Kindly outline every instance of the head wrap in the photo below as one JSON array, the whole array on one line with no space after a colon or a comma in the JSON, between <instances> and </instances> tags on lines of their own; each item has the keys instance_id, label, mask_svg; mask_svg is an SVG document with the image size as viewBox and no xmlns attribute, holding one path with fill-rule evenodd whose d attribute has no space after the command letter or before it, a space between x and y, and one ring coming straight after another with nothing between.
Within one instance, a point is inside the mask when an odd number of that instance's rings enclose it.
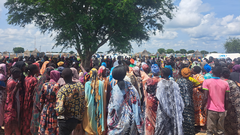
<instances>
[{"instance_id":1,"label":"head wrap","mask_svg":"<svg viewBox=\"0 0 240 135\"><path fill-rule=\"evenodd\" d=\"M135 60L134 62L134 59L131 58L130 61L131 64L134 64Z\"/></svg>"},{"instance_id":2,"label":"head wrap","mask_svg":"<svg viewBox=\"0 0 240 135\"><path fill-rule=\"evenodd\" d=\"M188 68L184 68L181 70L181 74L184 78L188 78L191 74L191 70Z\"/></svg>"},{"instance_id":3,"label":"head wrap","mask_svg":"<svg viewBox=\"0 0 240 135\"><path fill-rule=\"evenodd\" d=\"M79 76L77 70L74 68L70 68L72 71L73 76L72 77L72 81L75 82L79 82Z\"/></svg>"},{"instance_id":4,"label":"head wrap","mask_svg":"<svg viewBox=\"0 0 240 135\"><path fill-rule=\"evenodd\" d=\"M54 83L58 82L58 81L60 77L60 72L55 70L52 70L50 73L50 82L56 82Z\"/></svg>"},{"instance_id":5,"label":"head wrap","mask_svg":"<svg viewBox=\"0 0 240 135\"><path fill-rule=\"evenodd\" d=\"M102 62L101 66L107 67L107 64L104 62Z\"/></svg>"},{"instance_id":6,"label":"head wrap","mask_svg":"<svg viewBox=\"0 0 240 135\"><path fill-rule=\"evenodd\" d=\"M6 68L6 64L0 64L0 68L2 71L2 73L5 77L7 75Z\"/></svg>"},{"instance_id":7,"label":"head wrap","mask_svg":"<svg viewBox=\"0 0 240 135\"><path fill-rule=\"evenodd\" d=\"M16 58L15 56L13 59L14 62L17 62L18 60L17 56Z\"/></svg>"},{"instance_id":8,"label":"head wrap","mask_svg":"<svg viewBox=\"0 0 240 135\"><path fill-rule=\"evenodd\" d=\"M41 71L40 69L40 74L43 74L45 71L47 67L47 65L49 62L50 61L45 61L42 66Z\"/></svg>"},{"instance_id":9,"label":"head wrap","mask_svg":"<svg viewBox=\"0 0 240 135\"><path fill-rule=\"evenodd\" d=\"M135 66L134 68L133 66L133 72L136 76L140 76L140 71L139 67Z\"/></svg>"},{"instance_id":10,"label":"head wrap","mask_svg":"<svg viewBox=\"0 0 240 135\"><path fill-rule=\"evenodd\" d=\"M152 71L153 75L159 75L157 74L161 71L160 70L157 64L152 64L151 69L151 73Z\"/></svg>"},{"instance_id":11,"label":"head wrap","mask_svg":"<svg viewBox=\"0 0 240 135\"><path fill-rule=\"evenodd\" d=\"M37 66L40 71L40 64L36 62L34 63L33 64Z\"/></svg>"},{"instance_id":12,"label":"head wrap","mask_svg":"<svg viewBox=\"0 0 240 135\"><path fill-rule=\"evenodd\" d=\"M207 64L206 65L205 63L204 68L208 74L212 69L211 66Z\"/></svg>"},{"instance_id":13,"label":"head wrap","mask_svg":"<svg viewBox=\"0 0 240 135\"><path fill-rule=\"evenodd\" d=\"M171 65L167 65L164 67L170 69L170 73L171 72L169 77L172 77L172 73L173 74Z\"/></svg>"},{"instance_id":14,"label":"head wrap","mask_svg":"<svg viewBox=\"0 0 240 135\"><path fill-rule=\"evenodd\" d=\"M234 66L233 66L232 70L233 72L237 72L240 73L240 65L236 65Z\"/></svg>"},{"instance_id":15,"label":"head wrap","mask_svg":"<svg viewBox=\"0 0 240 135\"><path fill-rule=\"evenodd\" d=\"M61 61L57 63L58 67L63 66L65 64L63 63L65 62Z\"/></svg>"},{"instance_id":16,"label":"head wrap","mask_svg":"<svg viewBox=\"0 0 240 135\"><path fill-rule=\"evenodd\" d=\"M142 67L143 71L147 73L149 68L150 67L146 64L143 64Z\"/></svg>"},{"instance_id":17,"label":"head wrap","mask_svg":"<svg viewBox=\"0 0 240 135\"><path fill-rule=\"evenodd\" d=\"M60 72L60 75L64 69L64 67L58 67L57 70L58 71Z\"/></svg>"}]
</instances>

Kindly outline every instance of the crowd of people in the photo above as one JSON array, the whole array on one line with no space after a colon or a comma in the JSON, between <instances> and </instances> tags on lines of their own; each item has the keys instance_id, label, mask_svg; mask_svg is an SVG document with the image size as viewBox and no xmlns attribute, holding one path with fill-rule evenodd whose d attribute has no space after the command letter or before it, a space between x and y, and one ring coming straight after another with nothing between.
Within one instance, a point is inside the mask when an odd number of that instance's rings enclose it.
<instances>
[{"instance_id":1,"label":"crowd of people","mask_svg":"<svg viewBox=\"0 0 240 135\"><path fill-rule=\"evenodd\" d=\"M82 65L81 61L75 57L50 57L45 56L42 58L32 56L30 57L20 57L11 59L7 57L0 59L0 126L5 135L72 135L81 135L85 134L94 135L120 135L124 134L135 135L194 135L197 129L210 135L216 134L227 135L240 135L240 58L233 59L215 59L211 57L208 59L180 57L179 58L169 57L163 57L155 58L147 57L137 58L139 57L128 58L120 56L116 58L106 57L92 57L90 65Z\"/></svg>"}]
</instances>

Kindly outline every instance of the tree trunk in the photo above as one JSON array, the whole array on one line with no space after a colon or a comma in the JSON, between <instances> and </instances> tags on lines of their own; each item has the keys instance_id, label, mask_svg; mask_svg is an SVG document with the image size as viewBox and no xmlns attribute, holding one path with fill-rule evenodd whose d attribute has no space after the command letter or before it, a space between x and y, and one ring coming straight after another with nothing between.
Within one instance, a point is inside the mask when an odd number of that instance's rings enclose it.
<instances>
[{"instance_id":1,"label":"tree trunk","mask_svg":"<svg viewBox=\"0 0 240 135\"><path fill-rule=\"evenodd\" d=\"M92 54L90 53L89 53L85 54L85 56L83 58L81 57L82 66L86 69L90 69L91 60Z\"/></svg>"}]
</instances>

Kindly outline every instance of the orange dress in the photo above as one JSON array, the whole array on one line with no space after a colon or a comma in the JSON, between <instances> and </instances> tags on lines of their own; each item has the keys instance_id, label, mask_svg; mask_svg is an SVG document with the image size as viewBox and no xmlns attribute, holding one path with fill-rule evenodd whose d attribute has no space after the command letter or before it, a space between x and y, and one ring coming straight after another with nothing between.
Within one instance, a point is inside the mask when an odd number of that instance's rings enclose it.
<instances>
[{"instance_id":1,"label":"orange dress","mask_svg":"<svg viewBox=\"0 0 240 135\"><path fill-rule=\"evenodd\" d=\"M198 126L204 126L206 123L206 117L201 114L202 110L201 110L203 98L204 97L204 93L199 90L198 88L201 87L204 80L204 76L200 74L197 74L193 76L194 79L198 81L201 85L200 86L193 89L193 98L194 106L195 116L194 114L195 120L195 124ZM206 114L206 111L205 112Z\"/></svg>"}]
</instances>

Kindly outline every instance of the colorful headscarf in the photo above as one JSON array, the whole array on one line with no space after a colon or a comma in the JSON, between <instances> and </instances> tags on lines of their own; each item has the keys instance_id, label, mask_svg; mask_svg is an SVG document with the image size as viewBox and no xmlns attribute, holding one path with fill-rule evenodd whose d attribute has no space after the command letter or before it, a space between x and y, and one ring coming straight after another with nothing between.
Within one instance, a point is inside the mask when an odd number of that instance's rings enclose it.
<instances>
[{"instance_id":1,"label":"colorful headscarf","mask_svg":"<svg viewBox=\"0 0 240 135\"><path fill-rule=\"evenodd\" d=\"M157 75L160 71L160 70L157 64L152 64L151 69L151 73L152 71L153 75Z\"/></svg>"},{"instance_id":2,"label":"colorful headscarf","mask_svg":"<svg viewBox=\"0 0 240 135\"><path fill-rule=\"evenodd\" d=\"M60 72L60 75L64 69L64 67L58 67L57 70L58 71Z\"/></svg>"},{"instance_id":3,"label":"colorful headscarf","mask_svg":"<svg viewBox=\"0 0 240 135\"><path fill-rule=\"evenodd\" d=\"M171 71L170 76L171 78L173 73L171 65L167 65L164 67L170 69L170 73Z\"/></svg>"},{"instance_id":4,"label":"colorful headscarf","mask_svg":"<svg viewBox=\"0 0 240 135\"><path fill-rule=\"evenodd\" d=\"M57 63L58 67L63 66L65 64L63 63L65 62L61 61Z\"/></svg>"},{"instance_id":5,"label":"colorful headscarf","mask_svg":"<svg viewBox=\"0 0 240 135\"><path fill-rule=\"evenodd\" d=\"M207 64L206 65L205 63L204 68L208 74L212 69L211 66Z\"/></svg>"},{"instance_id":6,"label":"colorful headscarf","mask_svg":"<svg viewBox=\"0 0 240 135\"><path fill-rule=\"evenodd\" d=\"M7 75L6 68L6 64L0 64L0 69L3 71L1 72L5 77Z\"/></svg>"},{"instance_id":7,"label":"colorful headscarf","mask_svg":"<svg viewBox=\"0 0 240 135\"><path fill-rule=\"evenodd\" d=\"M133 67L133 72L136 76L140 76L140 70L138 66L134 66L136 67Z\"/></svg>"},{"instance_id":8,"label":"colorful headscarf","mask_svg":"<svg viewBox=\"0 0 240 135\"><path fill-rule=\"evenodd\" d=\"M130 61L131 64L134 64L135 60L134 62L134 59L131 58Z\"/></svg>"},{"instance_id":9,"label":"colorful headscarf","mask_svg":"<svg viewBox=\"0 0 240 135\"><path fill-rule=\"evenodd\" d=\"M233 66L232 70L233 72L237 72L240 73L240 65L236 65L234 66Z\"/></svg>"},{"instance_id":10,"label":"colorful headscarf","mask_svg":"<svg viewBox=\"0 0 240 135\"><path fill-rule=\"evenodd\" d=\"M149 69L149 66L146 64L142 64L142 67L143 71L147 73Z\"/></svg>"},{"instance_id":11,"label":"colorful headscarf","mask_svg":"<svg viewBox=\"0 0 240 135\"><path fill-rule=\"evenodd\" d=\"M72 81L75 82L79 82L79 76L77 70L74 68L70 68L72 71L73 76L72 77Z\"/></svg>"},{"instance_id":12,"label":"colorful headscarf","mask_svg":"<svg viewBox=\"0 0 240 135\"><path fill-rule=\"evenodd\" d=\"M183 68L181 71L181 75L185 78L189 78L187 77L191 76L191 70L188 68Z\"/></svg>"},{"instance_id":13,"label":"colorful headscarf","mask_svg":"<svg viewBox=\"0 0 240 135\"><path fill-rule=\"evenodd\" d=\"M42 66L41 71L40 69L40 74L43 74L45 71L47 67L47 65L49 62L50 61L45 61Z\"/></svg>"},{"instance_id":14,"label":"colorful headscarf","mask_svg":"<svg viewBox=\"0 0 240 135\"><path fill-rule=\"evenodd\" d=\"M107 67L107 64L104 62L102 62L101 66Z\"/></svg>"},{"instance_id":15,"label":"colorful headscarf","mask_svg":"<svg viewBox=\"0 0 240 135\"><path fill-rule=\"evenodd\" d=\"M98 91L99 85L98 77L97 70L98 69L94 68L90 71L89 75L90 73L90 77L92 92L91 93L95 92L93 91Z\"/></svg>"},{"instance_id":16,"label":"colorful headscarf","mask_svg":"<svg viewBox=\"0 0 240 135\"><path fill-rule=\"evenodd\" d=\"M55 70L52 70L50 73L50 82L56 82L54 83L58 82L58 81L60 78L60 72Z\"/></svg>"},{"instance_id":17,"label":"colorful headscarf","mask_svg":"<svg viewBox=\"0 0 240 135\"><path fill-rule=\"evenodd\" d=\"M101 81L103 79L103 75L107 76L106 75L106 68L103 66L101 66L98 71L98 75Z\"/></svg>"}]
</instances>

